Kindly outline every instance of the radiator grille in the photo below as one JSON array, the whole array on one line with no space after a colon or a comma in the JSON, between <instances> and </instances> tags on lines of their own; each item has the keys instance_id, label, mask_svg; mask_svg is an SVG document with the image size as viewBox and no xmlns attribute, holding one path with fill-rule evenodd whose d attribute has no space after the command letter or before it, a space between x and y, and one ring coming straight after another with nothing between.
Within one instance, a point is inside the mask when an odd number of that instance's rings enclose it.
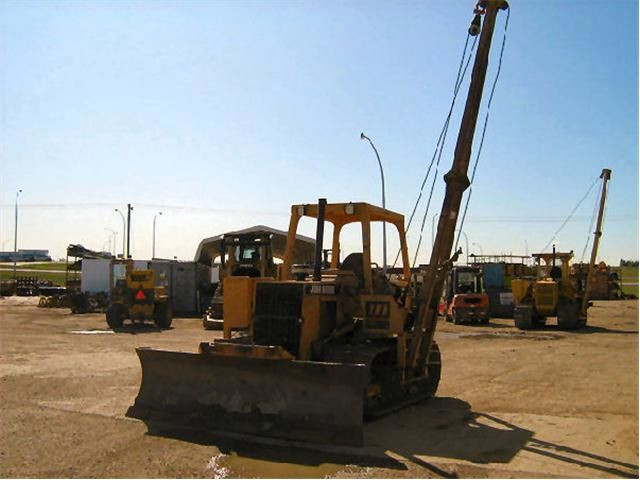
<instances>
[{"instance_id":1,"label":"radiator grille","mask_svg":"<svg viewBox=\"0 0 640 480\"><path fill-rule=\"evenodd\" d=\"M253 322L253 340L258 345L268 345L281 346L295 356L299 355L300 326L303 294L302 285L266 282L257 284L256 295L255 314Z\"/></svg>"},{"instance_id":2,"label":"radiator grille","mask_svg":"<svg viewBox=\"0 0 640 480\"><path fill-rule=\"evenodd\" d=\"M555 291L556 285L552 283L548 284L541 284L543 283L537 285L536 290L536 301L539 305L544 306L553 306L555 303Z\"/></svg>"}]
</instances>

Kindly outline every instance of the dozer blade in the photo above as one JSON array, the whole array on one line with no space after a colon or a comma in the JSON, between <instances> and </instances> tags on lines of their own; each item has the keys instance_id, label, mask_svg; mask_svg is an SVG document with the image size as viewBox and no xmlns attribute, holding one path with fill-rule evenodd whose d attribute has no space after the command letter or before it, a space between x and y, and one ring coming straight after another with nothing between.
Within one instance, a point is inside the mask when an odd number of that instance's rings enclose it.
<instances>
[{"instance_id":1,"label":"dozer blade","mask_svg":"<svg viewBox=\"0 0 640 480\"><path fill-rule=\"evenodd\" d=\"M138 347L137 351L142 367L142 383L134 405L129 408L127 416L150 422L170 423L218 432L228 431L243 434L317 443L360 446L363 441L363 402L368 380L368 370L365 365L266 359L164 351Z\"/></svg>"}]
</instances>

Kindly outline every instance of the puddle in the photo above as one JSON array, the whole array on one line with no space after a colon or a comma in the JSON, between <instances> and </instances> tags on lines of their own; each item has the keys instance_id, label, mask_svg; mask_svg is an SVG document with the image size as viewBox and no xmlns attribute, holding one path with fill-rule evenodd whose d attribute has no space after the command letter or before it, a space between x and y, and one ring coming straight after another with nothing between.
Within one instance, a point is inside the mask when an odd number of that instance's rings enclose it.
<instances>
[{"instance_id":1,"label":"puddle","mask_svg":"<svg viewBox=\"0 0 640 480\"><path fill-rule=\"evenodd\" d=\"M511 339L538 340L556 340L562 338L561 335L542 333L535 333L516 331L497 331L499 332L494 332L486 333L488 332L469 333L461 334L460 337L463 338L469 337L475 339L507 338Z\"/></svg>"},{"instance_id":2,"label":"puddle","mask_svg":"<svg viewBox=\"0 0 640 480\"><path fill-rule=\"evenodd\" d=\"M234 452L230 455L218 454L210 459L207 468L214 478L329 478L333 476L345 466L336 464L308 461L305 454L301 454L298 459L291 451L281 459L276 456L266 455L261 458L257 456L242 456Z\"/></svg>"},{"instance_id":3,"label":"puddle","mask_svg":"<svg viewBox=\"0 0 640 480\"><path fill-rule=\"evenodd\" d=\"M116 333L112 330L96 329L93 329L89 330L74 330L69 333L76 334L86 335L103 334L112 334Z\"/></svg>"},{"instance_id":4,"label":"puddle","mask_svg":"<svg viewBox=\"0 0 640 480\"><path fill-rule=\"evenodd\" d=\"M212 474L212 478L217 479L222 479L227 478L229 474L229 470L227 467L220 465L220 461L224 459L225 455L220 453L212 457L211 457L206 467L207 470Z\"/></svg>"},{"instance_id":5,"label":"puddle","mask_svg":"<svg viewBox=\"0 0 640 480\"><path fill-rule=\"evenodd\" d=\"M561 335L545 333L540 333L517 331L496 331L492 332L437 332L437 338L450 339L466 338L479 339L491 339L504 338L513 339L536 340L554 340L563 338Z\"/></svg>"}]
</instances>

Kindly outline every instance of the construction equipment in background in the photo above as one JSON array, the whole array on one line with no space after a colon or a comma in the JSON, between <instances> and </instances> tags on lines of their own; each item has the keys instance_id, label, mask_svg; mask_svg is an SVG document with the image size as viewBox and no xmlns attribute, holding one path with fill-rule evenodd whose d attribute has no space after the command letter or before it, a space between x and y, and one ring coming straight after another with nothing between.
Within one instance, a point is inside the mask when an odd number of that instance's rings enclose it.
<instances>
[{"instance_id":1,"label":"construction equipment in background","mask_svg":"<svg viewBox=\"0 0 640 480\"><path fill-rule=\"evenodd\" d=\"M608 266L605 262L600 262L594 269L589 291L589 298L592 300L617 300L625 298L620 285L620 268ZM586 284L589 265L584 263L578 263L572 265L570 273L574 281Z\"/></svg>"},{"instance_id":2,"label":"construction equipment in background","mask_svg":"<svg viewBox=\"0 0 640 480\"><path fill-rule=\"evenodd\" d=\"M431 258L421 285L412 284L403 215L365 203L328 203L322 198L317 204L292 206L286 249L279 280L257 278L255 285L255 298L248 335L200 344L198 353L136 348L142 367L142 383L136 401L126 414L150 423L169 422L199 428L305 441L361 445L363 416L378 416L433 396L439 383L441 367L440 351L433 340L443 283L448 271L462 250L451 255L462 197L469 184L468 173L472 142L486 74L490 44L498 10L508 8L507 2L492 0L479 2L471 31L478 34L482 15L485 15L451 170L445 176L446 190ZM402 274L390 279L371 263L371 222L387 222L397 230L402 259ZM317 219L315 255L312 275L292 281L292 254L298 223L303 216ZM360 223L362 250L350 253L340 262L342 227ZM333 224L330 269L321 269L325 222ZM230 293L230 283L225 288L225 296Z\"/></svg>"},{"instance_id":3,"label":"construction equipment in background","mask_svg":"<svg viewBox=\"0 0 640 480\"><path fill-rule=\"evenodd\" d=\"M273 259L270 234L261 232L236 235L225 235L220 239L221 263L219 271L219 281L210 305L203 317L203 328L208 329L223 329L224 312L224 279L231 276L262 277L275 277L276 267Z\"/></svg>"},{"instance_id":4,"label":"construction equipment in background","mask_svg":"<svg viewBox=\"0 0 640 480\"><path fill-rule=\"evenodd\" d=\"M607 184L611 176L611 169L603 169L601 174L602 186L599 210L590 261L585 282L578 281L570 276L570 261L573 256L573 252L556 252L554 244L552 253L537 253L532 255L536 259L537 271L537 279L533 281L523 279L511 281L516 304L514 311L515 326L520 329L531 329L545 325L547 317L557 317L557 326L562 329L574 329L584 327L587 322L587 309L589 305L589 294L600 238L602 234L602 225L607 188Z\"/></svg>"},{"instance_id":5,"label":"construction equipment in background","mask_svg":"<svg viewBox=\"0 0 640 480\"><path fill-rule=\"evenodd\" d=\"M484 291L482 271L480 268L471 266L454 266L449 272L446 279L440 313L449 322L453 321L455 325L465 322L477 322L485 324L489 322L489 297Z\"/></svg>"},{"instance_id":6,"label":"construction equipment in background","mask_svg":"<svg viewBox=\"0 0 640 480\"><path fill-rule=\"evenodd\" d=\"M546 322L546 317L558 317L558 327L567 329L579 327L579 309L581 305L580 296L581 292L577 289L569 274L569 264L574 252L556 252L554 244L552 253L535 253L531 256L536 260L537 276L536 280L518 279L511 280L515 303L514 314L515 326L520 329L529 329L544 326Z\"/></svg>"},{"instance_id":7,"label":"construction equipment in background","mask_svg":"<svg viewBox=\"0 0 640 480\"><path fill-rule=\"evenodd\" d=\"M111 270L109 303L106 313L106 321L110 328L114 329L121 328L125 320L129 319L133 322L153 321L159 328L168 329L172 322L172 311L166 289L163 285L156 286L154 271L149 269L135 269L133 260L114 259L111 263Z\"/></svg>"},{"instance_id":8,"label":"construction equipment in background","mask_svg":"<svg viewBox=\"0 0 640 480\"><path fill-rule=\"evenodd\" d=\"M252 293L256 278L275 278L277 273L276 259L283 259L287 233L270 227L259 225L242 230L223 234L203 240L198 249L195 260L211 263L219 257L218 282L210 305L203 317L203 325L205 329L223 329L225 338L230 338L232 331L247 329L252 308ZM302 235L296 235L293 261L299 270L304 271L312 261L316 241ZM233 291L237 295L242 290L240 298L224 297L225 283L234 282L240 286ZM225 323L225 303L231 314Z\"/></svg>"}]
</instances>

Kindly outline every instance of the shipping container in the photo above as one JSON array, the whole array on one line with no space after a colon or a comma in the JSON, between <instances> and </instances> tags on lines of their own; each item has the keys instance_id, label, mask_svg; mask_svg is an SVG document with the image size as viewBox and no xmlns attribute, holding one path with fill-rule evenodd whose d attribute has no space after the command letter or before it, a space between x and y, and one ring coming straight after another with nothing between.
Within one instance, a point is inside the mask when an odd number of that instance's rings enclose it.
<instances>
[{"instance_id":1,"label":"shipping container","mask_svg":"<svg viewBox=\"0 0 640 480\"><path fill-rule=\"evenodd\" d=\"M84 258L81 263L81 268L80 287L82 292L94 293L101 293L99 292L110 293L110 288L109 284L111 259L96 259Z\"/></svg>"},{"instance_id":2,"label":"shipping container","mask_svg":"<svg viewBox=\"0 0 640 480\"><path fill-rule=\"evenodd\" d=\"M488 288L487 287L486 292L489 298L489 307L490 317L495 318L512 318L514 309L513 298L513 292L502 289Z\"/></svg>"},{"instance_id":3,"label":"shipping container","mask_svg":"<svg viewBox=\"0 0 640 480\"><path fill-rule=\"evenodd\" d=\"M212 295L211 280L211 267L192 261L186 262L171 260L151 260L150 267L154 272L156 285L162 285L166 287L169 295L171 304L174 314L185 315L196 315L202 313L208 306Z\"/></svg>"},{"instance_id":4,"label":"shipping container","mask_svg":"<svg viewBox=\"0 0 640 480\"><path fill-rule=\"evenodd\" d=\"M483 277L483 281L485 288L490 289L501 289L504 287L505 263L502 262L498 263L487 263L482 265Z\"/></svg>"}]
</instances>

